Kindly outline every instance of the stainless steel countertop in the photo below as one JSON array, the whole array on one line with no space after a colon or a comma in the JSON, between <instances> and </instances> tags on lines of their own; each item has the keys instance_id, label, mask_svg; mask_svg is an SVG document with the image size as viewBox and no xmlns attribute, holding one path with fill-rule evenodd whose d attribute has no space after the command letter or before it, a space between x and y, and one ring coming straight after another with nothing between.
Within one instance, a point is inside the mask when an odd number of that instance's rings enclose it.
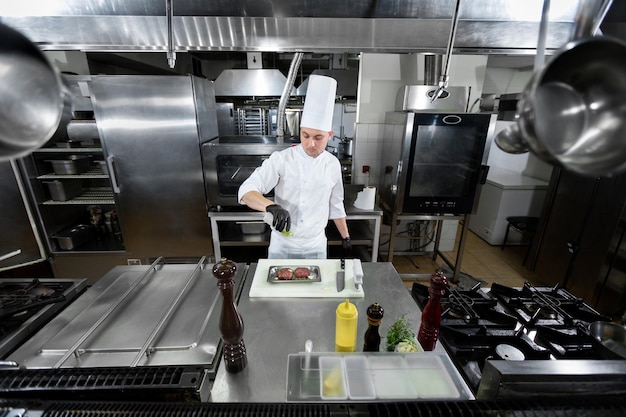
<instances>
[{"instance_id":1,"label":"stainless steel countertop","mask_svg":"<svg viewBox=\"0 0 626 417\"><path fill-rule=\"evenodd\" d=\"M251 263L238 306L244 325L244 339L248 357L248 365L242 372L235 374L227 373L224 366L220 366L211 392L210 402L286 402L288 355L304 351L305 342L309 338L313 343L313 352L334 352L335 311L339 301L335 299L317 299L303 298L293 299L259 298L249 299L248 294L257 264ZM367 327L365 312L368 306L377 301L385 310L383 321L380 328L381 350L385 349L385 336L389 326L403 314L411 321L416 332L421 322L421 311L391 263L363 263L365 298L351 300L357 307L359 314L357 340L357 351L362 351L363 337ZM466 386L456 369L452 378L457 378ZM438 343L435 351L445 352L444 348Z\"/></svg>"}]
</instances>

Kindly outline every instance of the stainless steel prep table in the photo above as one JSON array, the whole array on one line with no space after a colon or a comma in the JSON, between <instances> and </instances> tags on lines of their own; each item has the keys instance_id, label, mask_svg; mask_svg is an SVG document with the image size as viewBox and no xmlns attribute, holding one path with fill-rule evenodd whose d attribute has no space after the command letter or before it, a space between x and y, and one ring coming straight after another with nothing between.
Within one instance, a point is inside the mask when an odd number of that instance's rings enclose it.
<instances>
[{"instance_id":1,"label":"stainless steel prep table","mask_svg":"<svg viewBox=\"0 0 626 417\"><path fill-rule=\"evenodd\" d=\"M214 254L216 260L222 257L221 246L267 246L269 242L269 232L254 234L244 234L234 226L242 222L254 222L259 223L263 222L264 213L255 211L234 211L223 207L223 211L209 211ZM346 185L344 203L353 247L363 245L372 247L371 261L375 263L378 259L378 250L380 239L381 224L383 212L381 208L376 206L371 210L358 209L353 205L358 193L364 186ZM333 225L328 232L329 245L335 243L340 244L340 238Z\"/></svg>"},{"instance_id":2,"label":"stainless steel prep table","mask_svg":"<svg viewBox=\"0 0 626 417\"><path fill-rule=\"evenodd\" d=\"M245 326L243 338L247 349L248 365L242 372L235 374L226 373L225 367L220 366L211 392L210 401L217 402L286 402L286 384L288 364L288 355L304 351L305 342L309 338L313 343L313 352L334 352L335 312L338 303L337 299L303 298L293 299L259 298L249 299L248 294L257 265L251 263L238 306ZM385 336L389 326L404 313L416 331L421 323L421 312L391 263L363 263L365 298L351 300L359 311L357 349L362 352L363 336L367 328L365 313L368 306L377 301L385 310L384 317L380 329L381 337ZM457 378L462 385L466 386L455 368L452 378ZM444 348L438 343L435 351L445 352ZM381 350L384 350L384 338L381 342Z\"/></svg>"}]
</instances>

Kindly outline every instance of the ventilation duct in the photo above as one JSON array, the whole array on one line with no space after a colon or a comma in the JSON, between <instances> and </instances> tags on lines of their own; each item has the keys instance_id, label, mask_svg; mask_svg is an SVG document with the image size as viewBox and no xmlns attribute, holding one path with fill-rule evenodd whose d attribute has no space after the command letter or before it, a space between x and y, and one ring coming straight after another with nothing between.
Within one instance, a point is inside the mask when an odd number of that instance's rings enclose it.
<instances>
[{"instance_id":1,"label":"ventilation duct","mask_svg":"<svg viewBox=\"0 0 626 417\"><path fill-rule=\"evenodd\" d=\"M442 70L443 60L442 55L425 55L424 80L424 85L438 85L438 83L442 74Z\"/></svg>"}]
</instances>

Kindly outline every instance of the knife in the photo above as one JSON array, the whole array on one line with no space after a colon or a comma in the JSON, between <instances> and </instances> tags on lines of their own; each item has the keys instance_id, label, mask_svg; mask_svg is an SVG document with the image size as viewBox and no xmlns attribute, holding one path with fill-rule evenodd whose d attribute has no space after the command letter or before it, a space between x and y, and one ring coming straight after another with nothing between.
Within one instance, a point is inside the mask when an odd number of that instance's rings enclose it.
<instances>
[{"instance_id":1,"label":"knife","mask_svg":"<svg viewBox=\"0 0 626 417\"><path fill-rule=\"evenodd\" d=\"M345 285L345 260L342 256L341 261L341 268L336 274L336 279L337 291L340 292L344 289Z\"/></svg>"}]
</instances>

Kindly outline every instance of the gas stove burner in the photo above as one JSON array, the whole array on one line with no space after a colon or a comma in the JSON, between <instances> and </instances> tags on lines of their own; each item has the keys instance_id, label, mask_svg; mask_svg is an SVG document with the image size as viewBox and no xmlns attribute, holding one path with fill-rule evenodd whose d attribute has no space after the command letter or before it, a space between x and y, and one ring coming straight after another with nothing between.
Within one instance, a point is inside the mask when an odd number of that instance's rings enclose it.
<instances>
[{"instance_id":1,"label":"gas stove burner","mask_svg":"<svg viewBox=\"0 0 626 417\"><path fill-rule=\"evenodd\" d=\"M548 294L544 294L540 296L538 295L533 295L532 300L537 304L543 307L561 306L561 303L559 299Z\"/></svg>"},{"instance_id":2,"label":"gas stove burner","mask_svg":"<svg viewBox=\"0 0 626 417\"><path fill-rule=\"evenodd\" d=\"M452 294L448 297L448 303L451 305L449 306L465 304L470 306L474 304L474 301L470 296L463 294L457 292Z\"/></svg>"},{"instance_id":3,"label":"gas stove burner","mask_svg":"<svg viewBox=\"0 0 626 417\"><path fill-rule=\"evenodd\" d=\"M559 315L553 310L549 304L545 303L538 299L537 302L531 303L524 303L523 308L527 311L534 321L538 319L551 320L555 320L559 318Z\"/></svg>"},{"instance_id":4,"label":"gas stove burner","mask_svg":"<svg viewBox=\"0 0 626 417\"><path fill-rule=\"evenodd\" d=\"M87 280L66 279L32 278L25 279L15 278L0 278L0 358L5 355L25 340L35 331L78 296L87 287Z\"/></svg>"},{"instance_id":5,"label":"gas stove burner","mask_svg":"<svg viewBox=\"0 0 626 417\"><path fill-rule=\"evenodd\" d=\"M525 360L525 356L523 352L519 349L509 344L498 344L495 349L495 351L498 357L504 360L513 361L521 361Z\"/></svg>"},{"instance_id":6,"label":"gas stove burner","mask_svg":"<svg viewBox=\"0 0 626 417\"><path fill-rule=\"evenodd\" d=\"M0 319L5 320L21 320L30 317L29 311L40 308L45 305L65 301L65 296L50 285L44 285L37 279L33 279L29 284L18 284L6 283L2 287L0 293Z\"/></svg>"},{"instance_id":7,"label":"gas stove burner","mask_svg":"<svg viewBox=\"0 0 626 417\"><path fill-rule=\"evenodd\" d=\"M450 316L456 318L461 318L465 320L470 320L472 317L470 313L471 308L474 304L474 300L469 296L457 292L450 294L445 303L445 309Z\"/></svg>"}]
</instances>

